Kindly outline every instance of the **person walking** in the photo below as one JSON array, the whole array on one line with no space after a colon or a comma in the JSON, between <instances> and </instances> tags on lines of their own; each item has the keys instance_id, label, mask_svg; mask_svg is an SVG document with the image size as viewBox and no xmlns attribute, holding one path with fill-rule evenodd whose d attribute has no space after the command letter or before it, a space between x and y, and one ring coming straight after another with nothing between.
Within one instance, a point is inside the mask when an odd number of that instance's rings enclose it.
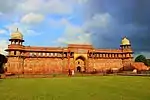
<instances>
[{"instance_id":1,"label":"person walking","mask_svg":"<svg viewBox=\"0 0 150 100\"><path fill-rule=\"evenodd\" d=\"M72 75L74 75L74 70L72 70Z\"/></svg>"},{"instance_id":2,"label":"person walking","mask_svg":"<svg viewBox=\"0 0 150 100\"><path fill-rule=\"evenodd\" d=\"M68 72L68 76L71 76L72 74L71 70L69 68Z\"/></svg>"}]
</instances>

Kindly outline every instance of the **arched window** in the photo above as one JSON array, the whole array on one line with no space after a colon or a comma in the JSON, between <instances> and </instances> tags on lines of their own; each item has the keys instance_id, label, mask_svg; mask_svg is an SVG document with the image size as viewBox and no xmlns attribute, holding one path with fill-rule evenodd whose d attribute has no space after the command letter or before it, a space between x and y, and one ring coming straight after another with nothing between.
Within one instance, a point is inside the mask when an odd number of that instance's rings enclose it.
<instances>
[{"instance_id":1,"label":"arched window","mask_svg":"<svg viewBox=\"0 0 150 100\"><path fill-rule=\"evenodd\" d=\"M49 56L49 53L47 53L47 56Z\"/></svg>"},{"instance_id":2,"label":"arched window","mask_svg":"<svg viewBox=\"0 0 150 100\"><path fill-rule=\"evenodd\" d=\"M78 63L79 64L80 64L79 60Z\"/></svg>"},{"instance_id":3,"label":"arched window","mask_svg":"<svg viewBox=\"0 0 150 100\"><path fill-rule=\"evenodd\" d=\"M54 53L54 56L57 56L57 53Z\"/></svg>"},{"instance_id":4,"label":"arched window","mask_svg":"<svg viewBox=\"0 0 150 100\"><path fill-rule=\"evenodd\" d=\"M36 53L34 53L34 56L36 56Z\"/></svg>"},{"instance_id":5,"label":"arched window","mask_svg":"<svg viewBox=\"0 0 150 100\"><path fill-rule=\"evenodd\" d=\"M34 55L32 54L34 53L30 52L30 56Z\"/></svg>"}]
</instances>

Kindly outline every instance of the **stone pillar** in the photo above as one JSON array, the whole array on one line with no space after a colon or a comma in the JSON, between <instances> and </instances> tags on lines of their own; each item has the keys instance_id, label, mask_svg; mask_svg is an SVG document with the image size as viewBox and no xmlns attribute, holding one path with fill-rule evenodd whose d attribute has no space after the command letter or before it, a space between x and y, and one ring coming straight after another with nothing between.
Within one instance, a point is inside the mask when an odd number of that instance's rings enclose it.
<instances>
[{"instance_id":1,"label":"stone pillar","mask_svg":"<svg viewBox=\"0 0 150 100\"><path fill-rule=\"evenodd\" d=\"M110 52L109 57L112 58L112 54Z\"/></svg>"},{"instance_id":2,"label":"stone pillar","mask_svg":"<svg viewBox=\"0 0 150 100\"><path fill-rule=\"evenodd\" d=\"M105 53L106 58L110 57L109 56L108 52L106 55Z\"/></svg>"},{"instance_id":3,"label":"stone pillar","mask_svg":"<svg viewBox=\"0 0 150 100\"><path fill-rule=\"evenodd\" d=\"M122 56L119 52L119 58L123 57Z\"/></svg>"},{"instance_id":4,"label":"stone pillar","mask_svg":"<svg viewBox=\"0 0 150 100\"><path fill-rule=\"evenodd\" d=\"M105 54L102 54L102 57L105 58Z\"/></svg>"},{"instance_id":5,"label":"stone pillar","mask_svg":"<svg viewBox=\"0 0 150 100\"><path fill-rule=\"evenodd\" d=\"M102 55L100 52L100 57L101 59Z\"/></svg>"}]
</instances>

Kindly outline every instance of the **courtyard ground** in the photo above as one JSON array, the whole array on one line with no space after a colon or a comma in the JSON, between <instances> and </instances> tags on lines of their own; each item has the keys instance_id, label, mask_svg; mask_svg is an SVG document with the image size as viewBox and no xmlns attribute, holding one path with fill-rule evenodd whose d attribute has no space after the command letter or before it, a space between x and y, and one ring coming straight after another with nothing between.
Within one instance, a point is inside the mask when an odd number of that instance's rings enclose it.
<instances>
[{"instance_id":1,"label":"courtyard ground","mask_svg":"<svg viewBox=\"0 0 150 100\"><path fill-rule=\"evenodd\" d=\"M72 77L52 78L25 78L5 79L1 79L0 82L0 100L150 100L150 77L132 76L85 76L83 77Z\"/></svg>"}]
</instances>

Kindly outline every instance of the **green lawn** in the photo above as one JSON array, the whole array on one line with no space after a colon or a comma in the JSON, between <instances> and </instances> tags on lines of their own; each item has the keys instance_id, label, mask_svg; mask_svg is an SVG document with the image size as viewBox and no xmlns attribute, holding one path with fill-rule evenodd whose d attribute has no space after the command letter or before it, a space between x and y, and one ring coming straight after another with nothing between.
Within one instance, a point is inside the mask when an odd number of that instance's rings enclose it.
<instances>
[{"instance_id":1,"label":"green lawn","mask_svg":"<svg viewBox=\"0 0 150 100\"><path fill-rule=\"evenodd\" d=\"M74 77L68 78L70 77L58 78L34 78L6 79L0 80L0 100L150 100L150 77L145 77L117 76L88 76L86 77Z\"/></svg>"}]
</instances>

